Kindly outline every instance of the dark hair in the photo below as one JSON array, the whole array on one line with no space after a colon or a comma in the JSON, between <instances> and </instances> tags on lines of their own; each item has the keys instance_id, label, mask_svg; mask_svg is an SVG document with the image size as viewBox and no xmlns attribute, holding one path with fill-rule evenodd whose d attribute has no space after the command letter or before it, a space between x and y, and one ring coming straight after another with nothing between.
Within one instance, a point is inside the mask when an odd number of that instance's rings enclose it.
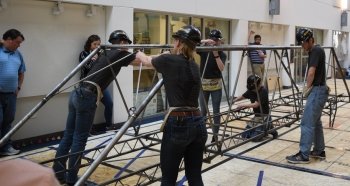
<instances>
[{"instance_id":1,"label":"dark hair","mask_svg":"<svg viewBox=\"0 0 350 186\"><path fill-rule=\"evenodd\" d=\"M90 51L91 46L91 42L92 43L95 41L99 41L101 40L99 36L97 35L90 35L85 43L84 48L85 51Z\"/></svg>"},{"instance_id":2,"label":"dark hair","mask_svg":"<svg viewBox=\"0 0 350 186\"><path fill-rule=\"evenodd\" d=\"M259 35L255 35L254 38L254 40L258 38L262 39L261 38L261 36Z\"/></svg>"},{"instance_id":3,"label":"dark hair","mask_svg":"<svg viewBox=\"0 0 350 186\"><path fill-rule=\"evenodd\" d=\"M24 41L25 39L22 33L19 31L15 29L11 29L7 31L3 34L3 38L1 39L5 40L9 39L13 40L20 36Z\"/></svg>"}]
</instances>

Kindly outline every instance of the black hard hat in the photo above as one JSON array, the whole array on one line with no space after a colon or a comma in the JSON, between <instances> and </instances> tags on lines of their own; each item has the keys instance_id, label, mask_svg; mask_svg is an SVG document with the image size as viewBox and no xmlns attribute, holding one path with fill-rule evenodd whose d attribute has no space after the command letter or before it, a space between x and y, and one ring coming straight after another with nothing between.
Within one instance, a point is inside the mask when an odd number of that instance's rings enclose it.
<instances>
[{"instance_id":1,"label":"black hard hat","mask_svg":"<svg viewBox=\"0 0 350 186\"><path fill-rule=\"evenodd\" d=\"M129 44L133 43L132 42L129 38L127 34L122 30L116 30L111 33L108 41L111 43L112 43L112 40L124 40L128 41Z\"/></svg>"},{"instance_id":2,"label":"black hard hat","mask_svg":"<svg viewBox=\"0 0 350 186\"><path fill-rule=\"evenodd\" d=\"M255 88L255 81L256 83L257 88L259 86L261 82L261 78L257 75L250 75L247 79L247 89L250 90L254 90Z\"/></svg>"},{"instance_id":3,"label":"black hard hat","mask_svg":"<svg viewBox=\"0 0 350 186\"><path fill-rule=\"evenodd\" d=\"M297 44L300 45L302 44L302 42L306 41L313 37L313 33L311 29L307 28L301 28L297 30L296 37Z\"/></svg>"},{"instance_id":4,"label":"black hard hat","mask_svg":"<svg viewBox=\"0 0 350 186\"><path fill-rule=\"evenodd\" d=\"M221 31L217 29L212 29L214 30L211 30L209 34L209 38L212 38L217 40L221 40L223 38L222 35Z\"/></svg>"},{"instance_id":5,"label":"black hard hat","mask_svg":"<svg viewBox=\"0 0 350 186\"><path fill-rule=\"evenodd\" d=\"M173 38L177 38L181 39L185 42L191 46L195 46L201 42L201 34L199 30L195 27L191 25L188 25L184 26L172 35Z\"/></svg>"}]
</instances>

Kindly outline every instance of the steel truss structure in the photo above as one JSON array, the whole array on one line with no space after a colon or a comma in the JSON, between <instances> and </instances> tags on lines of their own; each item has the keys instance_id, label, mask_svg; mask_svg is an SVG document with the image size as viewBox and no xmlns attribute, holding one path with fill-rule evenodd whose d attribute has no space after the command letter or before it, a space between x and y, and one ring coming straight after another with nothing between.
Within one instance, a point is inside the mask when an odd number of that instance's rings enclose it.
<instances>
[{"instance_id":1,"label":"steel truss structure","mask_svg":"<svg viewBox=\"0 0 350 186\"><path fill-rule=\"evenodd\" d=\"M245 46L223 45L212 47L206 46L196 48L199 51L211 51L215 50L234 51L241 51L241 57L238 72L235 76L233 86L230 93L225 89L227 100L227 106L222 107L219 115L215 115L208 111L207 121L208 135L213 135L210 129L214 117L219 116L221 120L220 128L217 141L211 143L207 143L203 161L210 164L215 157L225 155L231 150L257 138L259 138L283 127L289 127L294 123L299 121L303 112L303 107L305 100L302 95L303 86L299 83L295 82L291 68L291 51L300 50L300 47L269 46ZM138 124L142 119L143 112L152 98L153 98L163 85L162 79L157 82L148 95L138 108L130 112L126 105L126 109L129 114L129 118L121 128L117 131L115 135L96 147L77 153L87 162L80 165L85 171L76 184L81 185L92 176L94 172L103 166L118 173L114 176L96 184L101 185L107 185L111 184L118 185L147 185L159 181L161 177L159 157L162 134L158 128L150 131L143 131L143 127ZM270 58L267 65L275 65L279 79L282 73L287 74L292 86L286 90L281 90L278 80L275 83L274 89L270 95L270 112L268 116L272 120L262 123L258 123L255 128L246 129L236 123L250 121L254 114L252 109L236 109L233 101L240 75L242 64L249 50L259 50L263 49L270 51ZM329 126L333 127L338 108L350 102L350 93L344 75L342 74L342 82L347 90L341 91L337 89L337 84L339 80L335 80L336 69L341 69L340 65L334 50L332 47L322 47L329 52L329 59L327 62L327 74L331 74L327 82L332 82L332 90L322 114L329 117ZM95 50L81 63L37 105L21 120L17 123L7 135L0 140L1 145L7 140L33 115L50 99L62 91L62 87L69 81L90 58L99 52L102 53L105 49L114 48L125 48L125 46L113 45L104 45ZM173 47L170 45L130 45L129 48L146 48L167 50ZM264 125L265 130L255 137L247 139L242 136L243 132L248 132ZM138 159L142 159L149 164L136 168L131 168L130 165ZM39 163L50 166L55 159L51 159ZM128 164L123 167L118 162L130 160ZM219 162L202 171L206 171L224 162ZM69 154L56 159L74 155L75 154ZM268 69L263 77L267 78ZM182 162L180 172L184 169ZM127 138L121 140L122 136L127 136ZM144 155L146 150L149 155ZM122 92L118 86L121 96ZM207 103L207 110L210 110Z\"/></svg>"}]
</instances>

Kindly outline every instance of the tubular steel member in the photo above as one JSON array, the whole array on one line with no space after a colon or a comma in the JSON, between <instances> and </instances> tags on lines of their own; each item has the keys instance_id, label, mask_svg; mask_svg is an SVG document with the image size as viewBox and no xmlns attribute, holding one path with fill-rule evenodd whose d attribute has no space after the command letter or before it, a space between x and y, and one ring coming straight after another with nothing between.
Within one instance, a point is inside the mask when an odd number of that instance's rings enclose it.
<instances>
[{"instance_id":1,"label":"tubular steel member","mask_svg":"<svg viewBox=\"0 0 350 186\"><path fill-rule=\"evenodd\" d=\"M83 185L83 184L98 166L104 159L108 154L110 151L123 135L145 108L149 102L150 102L153 97L161 87L163 84L163 79L160 79L158 82L150 92L149 94L141 104L140 106L135 112L124 124L108 144L99 155L93 162L89 168L86 171L79 179L76 183L75 185L78 186Z\"/></svg>"},{"instance_id":2,"label":"tubular steel member","mask_svg":"<svg viewBox=\"0 0 350 186\"><path fill-rule=\"evenodd\" d=\"M63 79L61 83L60 83L48 94L43 98L41 102L40 102L28 113L15 125L13 127L0 141L0 146L2 146L5 142L9 140L11 136L25 124L25 122L29 120L42 106L46 104L46 102L50 100L70 79L78 72L83 65L89 61L91 57L98 53L101 48L99 47L94 50L77 66Z\"/></svg>"}]
</instances>

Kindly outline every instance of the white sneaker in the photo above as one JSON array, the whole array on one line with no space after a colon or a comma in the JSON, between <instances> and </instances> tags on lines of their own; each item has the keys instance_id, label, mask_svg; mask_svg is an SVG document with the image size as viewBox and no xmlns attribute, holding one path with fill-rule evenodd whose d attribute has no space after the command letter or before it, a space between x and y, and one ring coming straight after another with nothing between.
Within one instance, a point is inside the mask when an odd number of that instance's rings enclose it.
<instances>
[{"instance_id":1,"label":"white sneaker","mask_svg":"<svg viewBox=\"0 0 350 186\"><path fill-rule=\"evenodd\" d=\"M10 145L4 150L6 151L0 151L0 155L7 156L15 155L20 153L20 150L18 150L14 149L12 145Z\"/></svg>"}]
</instances>

